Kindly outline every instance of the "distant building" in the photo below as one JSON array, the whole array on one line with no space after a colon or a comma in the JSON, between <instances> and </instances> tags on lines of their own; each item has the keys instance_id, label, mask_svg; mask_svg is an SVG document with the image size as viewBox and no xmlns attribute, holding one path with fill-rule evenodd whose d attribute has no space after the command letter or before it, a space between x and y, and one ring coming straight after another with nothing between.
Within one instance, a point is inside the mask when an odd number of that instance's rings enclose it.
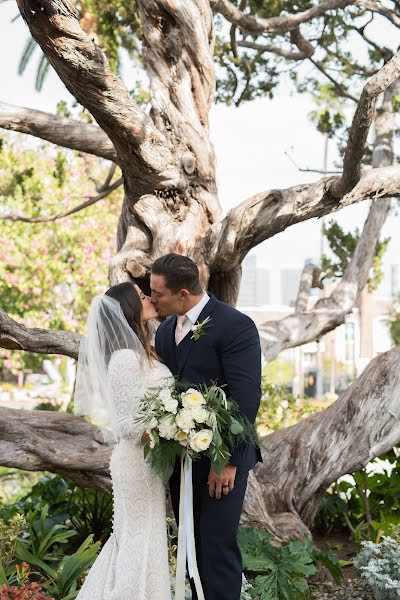
<instances>
[{"instance_id":1,"label":"distant building","mask_svg":"<svg viewBox=\"0 0 400 600\"><path fill-rule=\"evenodd\" d=\"M252 254L247 256L243 262L242 267L242 277L238 300L238 305L244 307L256 307L266 305L270 303L270 272L266 269L258 267L256 254Z\"/></svg>"},{"instance_id":2,"label":"distant building","mask_svg":"<svg viewBox=\"0 0 400 600\"><path fill-rule=\"evenodd\" d=\"M302 269L296 268L285 268L281 270L281 304L289 306L294 306L298 293L300 280Z\"/></svg>"}]
</instances>

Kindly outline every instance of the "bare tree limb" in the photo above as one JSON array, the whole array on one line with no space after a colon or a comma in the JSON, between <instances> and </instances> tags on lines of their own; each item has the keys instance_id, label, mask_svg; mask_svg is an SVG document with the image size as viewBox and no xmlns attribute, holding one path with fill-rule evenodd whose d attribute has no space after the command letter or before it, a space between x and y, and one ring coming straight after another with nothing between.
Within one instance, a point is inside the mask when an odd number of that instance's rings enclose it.
<instances>
[{"instance_id":1,"label":"bare tree limb","mask_svg":"<svg viewBox=\"0 0 400 600\"><path fill-rule=\"evenodd\" d=\"M79 351L80 334L66 331L56 330L48 330L37 328L28 328L9 317L5 312L0 309L0 347L13 350L22 350L42 354L61 354L77 359Z\"/></svg>"},{"instance_id":2,"label":"bare tree limb","mask_svg":"<svg viewBox=\"0 0 400 600\"><path fill-rule=\"evenodd\" d=\"M297 298L295 304L295 312L301 312L306 310L308 305L309 297L311 289L316 287L323 288L321 281L321 270L318 266L311 264L306 264L303 269L301 276Z\"/></svg>"},{"instance_id":3,"label":"bare tree limb","mask_svg":"<svg viewBox=\"0 0 400 600\"><path fill-rule=\"evenodd\" d=\"M237 45L241 47L257 50L259 52L268 52L287 59L288 60L296 60L294 61L303 60L314 55L315 47L302 36L299 29L293 29L290 33L292 43L298 47L299 51L295 51L279 47L272 44L264 44L251 41L244 39L238 41Z\"/></svg>"},{"instance_id":4,"label":"bare tree limb","mask_svg":"<svg viewBox=\"0 0 400 600\"><path fill-rule=\"evenodd\" d=\"M321 217L335 212L346 206L370 199L387 198L400 196L400 165L366 170L362 172L360 182L341 200L334 199L330 193L330 186L339 179L335 177L324 178L314 183L302 184L282 190L276 189L268 190L251 197L229 211L224 219L214 225L207 236L208 259L211 270L228 272L239 265L248 252L260 243L293 225L315 217Z\"/></svg>"},{"instance_id":5,"label":"bare tree limb","mask_svg":"<svg viewBox=\"0 0 400 600\"><path fill-rule=\"evenodd\" d=\"M126 185L139 195L158 186L163 187L181 182L180 170L175 163L175 159L163 136L152 121L132 99L123 83L110 70L104 53L81 27L73 3L69 0L17 0L18 7L31 32L32 36L40 46L57 73L68 89L82 105L88 109L113 143L118 155L118 162L125 176Z\"/></svg>"},{"instance_id":6,"label":"bare tree limb","mask_svg":"<svg viewBox=\"0 0 400 600\"><path fill-rule=\"evenodd\" d=\"M365 86L361 95L352 123L350 130L348 143L346 149L343 162L343 173L341 178L333 184L330 190L331 194L336 198L340 198L352 190L360 178L361 172L361 164L365 151L365 147L370 127L374 117L377 100L381 93L397 80L400 74L400 50L393 57L390 61L386 63L378 73L371 78Z\"/></svg>"},{"instance_id":7,"label":"bare tree limb","mask_svg":"<svg viewBox=\"0 0 400 600\"><path fill-rule=\"evenodd\" d=\"M347 314L353 307L359 294L366 285L370 269L381 230L390 208L390 200L386 199L373 204L352 258L342 278L329 296L319 299L309 311L306 310L307 303L305 297L298 302L300 309L280 320L270 321L258 326L264 358L268 361L272 361L285 349L296 347L319 338L343 323Z\"/></svg>"},{"instance_id":8,"label":"bare tree limb","mask_svg":"<svg viewBox=\"0 0 400 600\"><path fill-rule=\"evenodd\" d=\"M328 11L354 4L353 0L328 0L305 11L293 15L289 15L266 18L260 18L253 15L248 15L244 13L235 6L228 0L209 0L214 12L222 14L229 22L237 26L243 31L250 33L281 33L290 31L296 29L302 24L325 15Z\"/></svg>"},{"instance_id":9,"label":"bare tree limb","mask_svg":"<svg viewBox=\"0 0 400 600\"><path fill-rule=\"evenodd\" d=\"M118 178L114 183L94 197L89 197L89 199L77 206L69 210L50 217L31 217L21 214L11 214L0 216L0 220L7 220L24 222L28 223L53 222L72 215L85 209L103 199L120 187L123 183L123 178Z\"/></svg>"},{"instance_id":10,"label":"bare tree limb","mask_svg":"<svg viewBox=\"0 0 400 600\"><path fill-rule=\"evenodd\" d=\"M400 16L395 12L384 6L383 6L381 2L375 2L371 0L354 0L354 4L361 8L381 15L388 19L391 23L400 28Z\"/></svg>"},{"instance_id":11,"label":"bare tree limb","mask_svg":"<svg viewBox=\"0 0 400 600\"><path fill-rule=\"evenodd\" d=\"M98 156L112 161L116 161L116 151L111 141L101 128L94 125L40 111L12 105L0 101L0 127L6 129L28 134L63 147Z\"/></svg>"},{"instance_id":12,"label":"bare tree limb","mask_svg":"<svg viewBox=\"0 0 400 600\"><path fill-rule=\"evenodd\" d=\"M361 162L364 155L367 136L375 113L376 104L378 96L396 82L400 73L400 51L365 85L353 119L345 154L342 176L325 178L315 183L296 186L285 190L270 190L252 197L229 211L224 219L212 226L207 238L209 263L214 271L229 271L238 266L250 249L272 236L292 225L313 217L321 217L347 205L363 200L374 198L395 197L399 195L399 167L390 166L368 170L361 173Z\"/></svg>"},{"instance_id":13,"label":"bare tree limb","mask_svg":"<svg viewBox=\"0 0 400 600\"><path fill-rule=\"evenodd\" d=\"M88 423L82 418L66 413L50 411L35 411L0 408L0 465L33 471L47 470L68 477L80 485L92 487L111 494L111 482L109 474L109 462L112 448L103 442L102 436L98 428Z\"/></svg>"}]
</instances>

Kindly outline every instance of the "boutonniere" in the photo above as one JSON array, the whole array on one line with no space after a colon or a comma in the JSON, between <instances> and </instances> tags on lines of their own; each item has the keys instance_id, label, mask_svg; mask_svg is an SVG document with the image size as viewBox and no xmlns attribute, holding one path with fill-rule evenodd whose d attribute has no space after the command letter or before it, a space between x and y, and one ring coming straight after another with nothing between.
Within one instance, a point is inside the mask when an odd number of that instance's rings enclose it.
<instances>
[{"instance_id":1,"label":"boutonniere","mask_svg":"<svg viewBox=\"0 0 400 600\"><path fill-rule=\"evenodd\" d=\"M193 333L193 334L190 339L194 339L196 342L201 336L206 335L205 329L209 326L211 320L212 320L210 316L209 316L201 322L197 322L191 329Z\"/></svg>"}]
</instances>

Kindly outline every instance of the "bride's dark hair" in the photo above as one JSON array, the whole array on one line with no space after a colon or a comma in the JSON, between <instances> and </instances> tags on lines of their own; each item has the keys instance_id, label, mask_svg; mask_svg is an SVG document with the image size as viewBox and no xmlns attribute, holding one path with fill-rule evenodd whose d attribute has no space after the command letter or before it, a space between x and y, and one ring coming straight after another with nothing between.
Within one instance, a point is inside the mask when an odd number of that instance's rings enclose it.
<instances>
[{"instance_id":1,"label":"bride's dark hair","mask_svg":"<svg viewBox=\"0 0 400 600\"><path fill-rule=\"evenodd\" d=\"M149 331L147 323L143 319L143 310L141 300L133 282L123 282L108 289L104 294L118 301L121 307L123 313L130 327L138 337L146 352L149 361L153 358L158 358L150 342Z\"/></svg>"}]
</instances>

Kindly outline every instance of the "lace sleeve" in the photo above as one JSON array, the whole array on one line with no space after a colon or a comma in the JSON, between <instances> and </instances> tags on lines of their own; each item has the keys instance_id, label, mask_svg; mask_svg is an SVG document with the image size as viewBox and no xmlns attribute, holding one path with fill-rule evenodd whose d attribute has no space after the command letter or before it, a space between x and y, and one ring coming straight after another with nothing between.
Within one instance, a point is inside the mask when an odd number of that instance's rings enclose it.
<instances>
[{"instance_id":1,"label":"lace sleeve","mask_svg":"<svg viewBox=\"0 0 400 600\"><path fill-rule=\"evenodd\" d=\"M146 388L144 374L139 364L138 358L133 350L126 349L115 352L112 357L109 365L108 372L112 408L113 428L119 438L126 439L130 439L139 444L144 430L143 425L139 423L134 422L139 401L143 397Z\"/></svg>"}]
</instances>

